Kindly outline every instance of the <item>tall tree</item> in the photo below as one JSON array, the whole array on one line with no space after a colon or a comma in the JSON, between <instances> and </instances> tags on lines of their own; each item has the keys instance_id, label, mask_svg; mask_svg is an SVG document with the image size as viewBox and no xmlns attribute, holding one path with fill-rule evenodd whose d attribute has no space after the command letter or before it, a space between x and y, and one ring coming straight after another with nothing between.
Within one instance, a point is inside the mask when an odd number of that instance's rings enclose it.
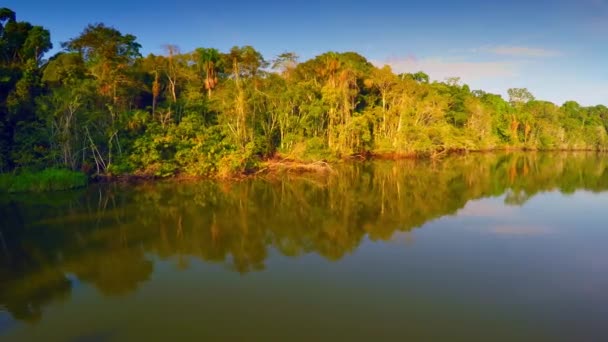
<instances>
[{"instance_id":1,"label":"tall tree","mask_svg":"<svg viewBox=\"0 0 608 342\"><path fill-rule=\"evenodd\" d=\"M6 8L0 8L0 170L17 165L23 165L41 157L33 151L37 148L41 150L45 139L40 136L38 127L41 125L35 113L35 98L42 90L40 67L44 53L52 48L49 31L39 26L35 26L27 22L18 21L15 12Z\"/></svg>"},{"instance_id":2,"label":"tall tree","mask_svg":"<svg viewBox=\"0 0 608 342\"><path fill-rule=\"evenodd\" d=\"M111 166L115 150L121 154L122 150L119 137L121 113L128 109L136 86L132 71L136 59L141 57L139 50L141 46L136 41L136 37L130 34L123 34L117 29L100 24L89 24L79 36L63 43L62 47L67 51L79 53L83 59L89 74L96 80L97 92L110 102L100 98L98 104L98 110L109 110L109 121L101 118L83 128L90 143L90 150L95 161L97 168L104 171ZM95 128L98 134L105 137L105 142L101 143L94 138L95 133L90 131Z\"/></svg>"},{"instance_id":3,"label":"tall tree","mask_svg":"<svg viewBox=\"0 0 608 342\"><path fill-rule=\"evenodd\" d=\"M89 24L79 36L61 44L68 51L76 52L80 53L89 71L98 81L100 93L111 98L114 105L119 102L121 94L121 85L127 85L131 84L131 79L129 73L129 69L134 63L135 59L141 57L139 50L141 48L140 44L136 42L136 36L129 34L124 35L116 29L101 24Z\"/></svg>"},{"instance_id":4,"label":"tall tree","mask_svg":"<svg viewBox=\"0 0 608 342\"><path fill-rule=\"evenodd\" d=\"M208 97L211 97L212 91L218 84L219 81L218 74L220 72L222 65L222 60L220 52L216 49L212 48L196 48L195 53L196 59L200 66L204 75L204 86L207 91Z\"/></svg>"}]
</instances>

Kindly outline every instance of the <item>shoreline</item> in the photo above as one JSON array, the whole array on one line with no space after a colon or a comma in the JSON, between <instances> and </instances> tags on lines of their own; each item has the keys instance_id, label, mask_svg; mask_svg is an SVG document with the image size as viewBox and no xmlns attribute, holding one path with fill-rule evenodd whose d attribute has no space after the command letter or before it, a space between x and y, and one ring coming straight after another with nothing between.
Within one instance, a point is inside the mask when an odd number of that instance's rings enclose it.
<instances>
[{"instance_id":1,"label":"shoreline","mask_svg":"<svg viewBox=\"0 0 608 342\"><path fill-rule=\"evenodd\" d=\"M261 160L259 168L227 176L211 175L205 175L197 176L178 173L167 177L163 177L145 174L99 175L93 178L93 182L102 183L121 183L136 184L164 180L183 182L207 180L228 181L236 181L261 176L288 174L332 174L336 172L332 167L340 163L384 161L415 160L429 160L473 154L518 153L575 153L608 154L608 151L589 149L547 149L509 148L499 149L463 150L456 150L428 153L371 152L351 155L333 160L324 159L313 161L306 161L290 158L273 157Z\"/></svg>"},{"instance_id":2,"label":"shoreline","mask_svg":"<svg viewBox=\"0 0 608 342\"><path fill-rule=\"evenodd\" d=\"M326 160L304 161L277 155L273 157L261 160L257 168L246 170L244 172L223 176L217 174L196 176L180 173L165 177L142 173L120 174L86 175L88 182L84 183L73 184L68 181L58 187L52 186L41 189L24 187L18 190L11 190L10 181L17 183L22 174L0 174L9 186L0 187L0 193L4 194L21 193L35 193L67 190L86 187L87 185L96 183L103 184L115 183L120 184L144 184L162 181L177 182L194 182L207 180L216 181L233 182L258 177L265 177L270 178L285 175L292 175L315 174L325 176L337 173L333 167L340 163L381 161L418 160L439 160L444 158L474 154L523 153L570 153L607 154L608 151L588 149L550 149L546 150L519 148L503 148L499 149L463 150L447 150L430 153L372 152L351 155L333 160ZM27 177L36 178L51 169L46 169L36 173L27 173ZM70 171L70 173L85 176L85 174L80 172ZM49 184L54 185L54 181L48 181Z\"/></svg>"}]
</instances>

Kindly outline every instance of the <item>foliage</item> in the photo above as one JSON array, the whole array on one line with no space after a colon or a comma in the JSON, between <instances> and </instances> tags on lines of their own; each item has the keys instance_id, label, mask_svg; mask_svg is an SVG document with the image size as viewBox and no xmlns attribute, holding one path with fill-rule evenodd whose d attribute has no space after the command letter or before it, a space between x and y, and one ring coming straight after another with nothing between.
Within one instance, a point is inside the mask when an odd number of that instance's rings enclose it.
<instances>
[{"instance_id":1,"label":"foliage","mask_svg":"<svg viewBox=\"0 0 608 342\"><path fill-rule=\"evenodd\" d=\"M46 169L40 172L32 172L28 171L15 174L0 174L0 193L32 192L51 191L71 189L85 186L87 183L87 177L84 173L61 169Z\"/></svg>"},{"instance_id":2,"label":"foliage","mask_svg":"<svg viewBox=\"0 0 608 342\"><path fill-rule=\"evenodd\" d=\"M549 150L608 150L608 109L604 106L584 107L570 100L561 106L537 99L525 88L508 89L509 101L497 95L471 89L456 76L441 82L433 81L422 71L397 75L387 66L378 68L355 52L328 52L299 63L296 53L286 52L269 61L252 46L235 46L225 53L213 48L200 47L191 52L182 52L177 45L166 45L164 54L142 57L136 37L103 24L88 25L79 35L62 44L64 50L46 60L41 57L51 48L49 32L41 27L18 21L13 11L4 8L0 13L0 173L22 168L36 169L59 167L101 174L142 174L164 177L180 174L190 176L223 176L252 171L261 160L277 156L308 161L374 154L405 155L435 155L443 152L508 149Z\"/></svg>"}]
</instances>

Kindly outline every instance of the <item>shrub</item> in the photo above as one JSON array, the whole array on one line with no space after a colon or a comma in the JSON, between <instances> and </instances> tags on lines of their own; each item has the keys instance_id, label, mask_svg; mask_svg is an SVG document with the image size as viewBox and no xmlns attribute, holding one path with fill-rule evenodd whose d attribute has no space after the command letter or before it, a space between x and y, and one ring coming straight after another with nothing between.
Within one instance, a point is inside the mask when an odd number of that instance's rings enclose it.
<instances>
[{"instance_id":1,"label":"shrub","mask_svg":"<svg viewBox=\"0 0 608 342\"><path fill-rule=\"evenodd\" d=\"M0 192L8 193L23 192L37 192L63 190L77 188L85 186L88 180L84 173L61 169L46 169L40 172L24 172L17 174L0 174Z\"/></svg>"}]
</instances>

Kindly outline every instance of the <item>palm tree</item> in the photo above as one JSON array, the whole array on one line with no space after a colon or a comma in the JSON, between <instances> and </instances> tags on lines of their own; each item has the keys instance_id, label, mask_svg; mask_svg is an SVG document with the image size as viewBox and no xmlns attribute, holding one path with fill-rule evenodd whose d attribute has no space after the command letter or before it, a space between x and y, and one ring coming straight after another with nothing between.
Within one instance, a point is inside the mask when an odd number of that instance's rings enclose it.
<instances>
[{"instance_id":1,"label":"palm tree","mask_svg":"<svg viewBox=\"0 0 608 342\"><path fill-rule=\"evenodd\" d=\"M214 89L218 83L218 79L217 74L218 70L221 65L221 57L220 53L217 49L211 48L198 48L195 51L200 65L205 73L205 77L204 86L208 93L208 97L211 97L212 89Z\"/></svg>"}]
</instances>

